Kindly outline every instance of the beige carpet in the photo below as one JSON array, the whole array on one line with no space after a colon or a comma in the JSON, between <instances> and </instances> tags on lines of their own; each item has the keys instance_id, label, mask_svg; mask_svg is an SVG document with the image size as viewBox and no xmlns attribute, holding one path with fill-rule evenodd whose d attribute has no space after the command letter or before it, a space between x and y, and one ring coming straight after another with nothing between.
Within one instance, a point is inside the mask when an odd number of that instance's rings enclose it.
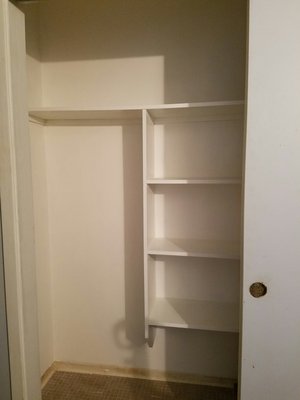
<instances>
[{"instance_id":1,"label":"beige carpet","mask_svg":"<svg viewBox=\"0 0 300 400\"><path fill-rule=\"evenodd\" d=\"M235 396L233 390L225 388L219 388L204 386L169 382L153 381L141 379L118 377L84 374L65 372L56 372L44 388L42 395L43 400L235 400Z\"/></svg>"}]
</instances>

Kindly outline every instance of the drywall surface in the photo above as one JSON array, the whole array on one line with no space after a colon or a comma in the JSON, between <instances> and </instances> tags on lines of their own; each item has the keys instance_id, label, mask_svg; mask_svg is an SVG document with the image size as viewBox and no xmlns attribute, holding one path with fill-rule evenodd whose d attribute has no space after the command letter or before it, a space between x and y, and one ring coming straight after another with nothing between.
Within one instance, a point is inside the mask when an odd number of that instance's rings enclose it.
<instances>
[{"instance_id":1,"label":"drywall surface","mask_svg":"<svg viewBox=\"0 0 300 400\"><path fill-rule=\"evenodd\" d=\"M98 106L191 102L206 100L240 99L244 97L244 82L246 15L246 2L242 0L219 0L215 1L191 0L131 0L127 1L111 0L76 0L71 2L66 0L42 2L41 13L41 47L44 96L44 106Z\"/></svg>"},{"instance_id":2,"label":"drywall surface","mask_svg":"<svg viewBox=\"0 0 300 400\"><path fill-rule=\"evenodd\" d=\"M26 35L26 49L27 55L26 59L27 69L27 79L28 101L29 108L39 106L42 100L42 69L40 57L40 51L39 18L40 12L38 3L30 4L23 3L19 6L25 15Z\"/></svg>"},{"instance_id":3,"label":"drywall surface","mask_svg":"<svg viewBox=\"0 0 300 400\"><path fill-rule=\"evenodd\" d=\"M54 359L60 361L144 368L202 374L208 376L237 377L238 335L178 330L158 330L154 346L151 350L144 341L142 226L142 160L141 127L136 125L102 126L92 123L87 126L71 123L71 126L45 126L46 178L47 188L43 188L41 174L36 179L38 189L47 192L48 212L44 197L39 206L49 218L49 258L51 273L40 262L41 276L50 278L42 304L50 304L52 295ZM102 107L124 105L242 99L244 95L244 65L246 26L246 2L242 0L218 1L155 0L137 1L97 0L53 1L41 2L39 22L42 77L42 102L44 106ZM36 223L37 234L44 231L46 224Z\"/></svg>"},{"instance_id":4,"label":"drywall surface","mask_svg":"<svg viewBox=\"0 0 300 400\"><path fill-rule=\"evenodd\" d=\"M46 176L45 149L45 138L42 126L35 123L30 123L31 160L32 164L33 197L34 207L35 239L36 267L37 288L38 306L39 336L40 350L40 371L42 375L54 361L53 354L53 327L51 290L52 286L49 256L48 207ZM29 108L40 105L42 100L42 84L41 77L42 72L40 56L39 17L39 6L37 2L33 4L23 4L21 8L25 15L26 32L27 72L28 104Z\"/></svg>"}]
</instances>

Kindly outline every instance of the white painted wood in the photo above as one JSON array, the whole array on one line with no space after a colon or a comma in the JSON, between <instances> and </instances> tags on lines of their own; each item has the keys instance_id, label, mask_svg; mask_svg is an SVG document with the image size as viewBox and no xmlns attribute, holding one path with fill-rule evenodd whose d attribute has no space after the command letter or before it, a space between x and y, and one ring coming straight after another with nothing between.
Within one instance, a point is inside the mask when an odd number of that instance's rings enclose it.
<instances>
[{"instance_id":1,"label":"white painted wood","mask_svg":"<svg viewBox=\"0 0 300 400\"><path fill-rule=\"evenodd\" d=\"M148 177L149 176L155 176L156 174L155 167L156 169L155 156L156 158L155 151L155 129L153 121L151 117L150 116L148 111L145 111L146 119L145 129L146 141L146 150L145 148L146 153L145 157L147 162L146 166L145 185L148 181L147 179ZM150 223L150 218L149 221Z\"/></svg>"},{"instance_id":2,"label":"white painted wood","mask_svg":"<svg viewBox=\"0 0 300 400\"><path fill-rule=\"evenodd\" d=\"M8 324L8 332L12 389L12 400L29 400L41 398L39 377L37 316L36 308L35 265L31 173L26 95L25 45L24 16L16 7L6 0L0 0L0 56L2 61L0 65L0 84L1 88L0 99L1 115L0 124L0 148L1 154L0 181L3 233L3 244Z\"/></svg>"},{"instance_id":3,"label":"white painted wood","mask_svg":"<svg viewBox=\"0 0 300 400\"><path fill-rule=\"evenodd\" d=\"M156 288L157 272L155 266L155 262L154 258L148 255L146 249L145 254L146 252L147 262L147 275L144 276L146 288L145 289L145 293L147 293L149 298L145 300L145 301L147 305L147 309L145 309L145 320L146 328L149 334L147 338L149 346L151 346L151 340L156 338L155 337L155 333L151 332L149 325L149 313L152 308L153 308L156 297Z\"/></svg>"},{"instance_id":4,"label":"white painted wood","mask_svg":"<svg viewBox=\"0 0 300 400\"><path fill-rule=\"evenodd\" d=\"M48 215L49 211L48 202L46 159L45 136L44 127L38 124L30 123L29 125L30 135L33 190L35 234L36 272L37 282L37 297L40 351L40 375L42 375L54 361L53 330L53 307L52 288L53 282L52 278L53 270L50 260L49 237L49 219Z\"/></svg>"},{"instance_id":5,"label":"white painted wood","mask_svg":"<svg viewBox=\"0 0 300 400\"><path fill-rule=\"evenodd\" d=\"M151 311L150 310L149 324L155 326L173 328L185 328L224 332L238 332L239 321L238 316L238 304L210 302L208 301L199 301L182 299L162 298L157 298Z\"/></svg>"},{"instance_id":6,"label":"white painted wood","mask_svg":"<svg viewBox=\"0 0 300 400\"><path fill-rule=\"evenodd\" d=\"M149 326L147 321L147 317L149 313L149 300L151 289L149 286L149 282L148 261L149 261L147 252L148 240L148 188L146 184L148 164L147 143L148 142L147 133L148 125L151 121L147 111L143 109L142 114L142 125L143 147L143 211L143 254L144 276L144 301L145 323L145 336L146 340L149 340Z\"/></svg>"},{"instance_id":7,"label":"white painted wood","mask_svg":"<svg viewBox=\"0 0 300 400\"><path fill-rule=\"evenodd\" d=\"M243 115L243 101L223 101L221 102L185 103L173 104L149 105L142 105L126 107L117 107L80 109L57 107L59 108L49 107L42 107L29 110L29 115L44 121L61 120L86 120L90 119L95 120L120 120L137 119L141 118L141 111L146 108L154 120L171 119L176 119L184 117L193 119L195 118L199 119L207 117L217 117L221 115L229 117Z\"/></svg>"},{"instance_id":8,"label":"white painted wood","mask_svg":"<svg viewBox=\"0 0 300 400\"><path fill-rule=\"evenodd\" d=\"M190 288L187 298L182 297L182 289L175 283L185 276L176 268L167 268L168 263L156 260L156 256L189 257L229 260L238 260L240 251L239 239L240 231L240 190L236 185L241 183L241 179L228 177L234 171L238 176L241 170L242 136L241 123L235 119L242 110L242 104L230 103L211 103L195 104L190 107L174 106L163 106L157 109L149 109L143 111L144 165L144 213L144 253L146 338L150 339L149 332L154 327L184 328L222 331L237 331L239 316L237 303L231 304L219 300L223 293L211 291L217 296L212 300L189 298L193 282L198 281L198 269L189 268L190 278L181 281L185 289ZM207 265L202 271L203 281L208 277ZM224 155L229 148L229 164ZM205 160L200 167L196 164L198 159ZM227 280L226 287L232 289L237 285L231 285ZM166 272L178 275L175 279ZM222 160L220 166L216 168L216 162ZM166 297L170 291L175 297ZM170 289L171 281L174 287ZM153 346L152 340L148 343Z\"/></svg>"},{"instance_id":9,"label":"white painted wood","mask_svg":"<svg viewBox=\"0 0 300 400\"><path fill-rule=\"evenodd\" d=\"M217 102L212 102L192 103L173 105L163 105L159 107L152 106L147 108L151 116L155 123L160 123L166 120L168 121L173 120L181 120L188 121L199 120L230 119L241 118L243 114L244 105L243 101L221 101Z\"/></svg>"},{"instance_id":10,"label":"white painted wood","mask_svg":"<svg viewBox=\"0 0 300 400\"><path fill-rule=\"evenodd\" d=\"M104 121L121 120L136 120L141 118L141 112L142 108L132 108L126 109L122 108L100 109L84 109L46 108L38 108L40 109L30 110L29 112L29 116L37 118L44 121L67 120L100 120Z\"/></svg>"},{"instance_id":11,"label":"white painted wood","mask_svg":"<svg viewBox=\"0 0 300 400\"><path fill-rule=\"evenodd\" d=\"M3 254L2 227L1 204L0 205L0 393L1 399L6 400L11 400L11 384L10 375L9 352L8 342L7 321L6 303L5 284Z\"/></svg>"},{"instance_id":12,"label":"white painted wood","mask_svg":"<svg viewBox=\"0 0 300 400\"><path fill-rule=\"evenodd\" d=\"M300 256L300 122L299 114L300 94L300 82L299 78L300 64L299 42L300 32L300 1L286 1L250 0L249 18L248 89L245 188L243 302L242 350L241 366L240 400L266 399L279 400L285 399L296 400L300 398L299 372L300 368L300 325L299 304L300 282L299 264ZM254 299L249 292L249 286L255 281L261 281L267 286L268 291L265 297Z\"/></svg>"},{"instance_id":13,"label":"white painted wood","mask_svg":"<svg viewBox=\"0 0 300 400\"><path fill-rule=\"evenodd\" d=\"M242 183L241 179L237 178L214 178L216 179L211 178L193 179L175 179L177 178L169 179L161 179L157 178L155 179L147 179L147 184L150 185L168 185L172 184L176 185L187 184L213 184L221 185L226 184L224 185L230 184L228 185L235 184L240 184Z\"/></svg>"},{"instance_id":14,"label":"white painted wood","mask_svg":"<svg viewBox=\"0 0 300 400\"><path fill-rule=\"evenodd\" d=\"M235 259L239 259L240 255L240 251L239 250L240 246L239 242L215 240L184 239L166 238L153 238L148 246L148 255L163 255L180 256L201 257L214 258Z\"/></svg>"}]
</instances>

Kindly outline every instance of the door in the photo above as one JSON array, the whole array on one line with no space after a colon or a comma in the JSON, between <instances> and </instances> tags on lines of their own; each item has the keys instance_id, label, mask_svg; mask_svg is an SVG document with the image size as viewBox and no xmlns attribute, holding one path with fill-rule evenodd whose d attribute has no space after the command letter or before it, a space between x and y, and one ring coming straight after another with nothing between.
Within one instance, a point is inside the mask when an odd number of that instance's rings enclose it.
<instances>
[{"instance_id":1,"label":"door","mask_svg":"<svg viewBox=\"0 0 300 400\"><path fill-rule=\"evenodd\" d=\"M300 0L249 0L248 94L246 136L244 241L243 310L241 376L241 400L300 400L300 192ZM250 294L249 288L256 281L258 284Z\"/></svg>"},{"instance_id":2,"label":"door","mask_svg":"<svg viewBox=\"0 0 300 400\"><path fill-rule=\"evenodd\" d=\"M4 267L3 256L2 233L1 210L0 208L0 396L1 400L11 400L10 375L10 373L8 343L7 329L6 310L5 288L4 279Z\"/></svg>"},{"instance_id":3,"label":"door","mask_svg":"<svg viewBox=\"0 0 300 400\"><path fill-rule=\"evenodd\" d=\"M7 0L0 0L0 189L2 220L3 257L4 261L6 298L7 324L11 381L11 394L12 400L39 400L41 396L39 372L38 336L36 301L35 272L35 261L32 196L30 149L28 122L26 78L26 60L24 14ZM7 369L7 356L5 361Z\"/></svg>"}]
</instances>

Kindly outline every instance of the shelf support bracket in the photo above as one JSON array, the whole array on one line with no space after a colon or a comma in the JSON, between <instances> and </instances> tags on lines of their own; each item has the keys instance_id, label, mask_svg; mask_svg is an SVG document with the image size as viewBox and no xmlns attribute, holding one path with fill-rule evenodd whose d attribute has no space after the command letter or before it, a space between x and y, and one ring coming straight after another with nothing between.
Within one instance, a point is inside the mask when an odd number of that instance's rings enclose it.
<instances>
[{"instance_id":1,"label":"shelf support bracket","mask_svg":"<svg viewBox=\"0 0 300 400\"><path fill-rule=\"evenodd\" d=\"M156 335L156 327L152 326L149 326L149 333L148 342L148 346L152 348L153 347Z\"/></svg>"}]
</instances>

